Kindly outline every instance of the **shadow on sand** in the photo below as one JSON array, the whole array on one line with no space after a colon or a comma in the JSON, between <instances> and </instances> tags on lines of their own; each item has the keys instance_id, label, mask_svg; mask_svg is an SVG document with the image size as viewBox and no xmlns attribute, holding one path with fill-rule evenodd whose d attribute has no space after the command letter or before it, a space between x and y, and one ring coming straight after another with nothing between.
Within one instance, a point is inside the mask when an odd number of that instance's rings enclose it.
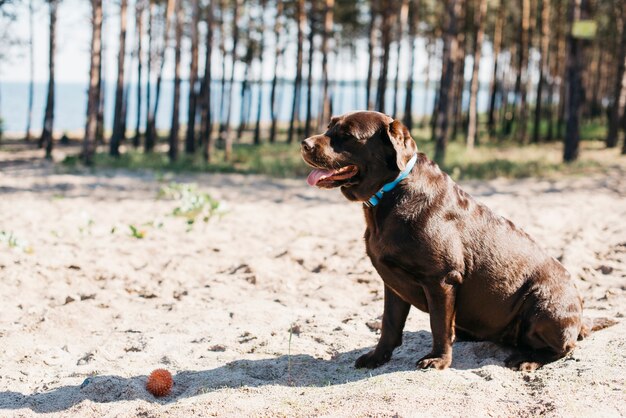
<instances>
[{"instance_id":1,"label":"shadow on sand","mask_svg":"<svg viewBox=\"0 0 626 418\"><path fill-rule=\"evenodd\" d=\"M244 359L232 361L214 369L197 371L180 371L174 375L174 388L167 397L156 399L145 389L147 375L128 377L105 375L88 377L80 384L59 387L46 392L27 394L9 391L0 392L0 410L28 408L37 413L49 413L63 411L86 400L99 403L136 400L166 404L207 393L223 388L256 387L275 385L290 387L319 387L344 384L390 373L413 371L417 359L428 353L432 341L430 331L404 332L404 344L394 352L394 356L390 362L374 370L355 369L353 365L355 359L370 349L359 349L337 354L328 360L313 357L306 354L285 355L274 358L252 360ZM455 342L452 369L461 370L470 370L489 365L502 365L508 351L504 348L489 342L465 342ZM441 373L435 370L420 371L414 373Z\"/></svg>"}]
</instances>

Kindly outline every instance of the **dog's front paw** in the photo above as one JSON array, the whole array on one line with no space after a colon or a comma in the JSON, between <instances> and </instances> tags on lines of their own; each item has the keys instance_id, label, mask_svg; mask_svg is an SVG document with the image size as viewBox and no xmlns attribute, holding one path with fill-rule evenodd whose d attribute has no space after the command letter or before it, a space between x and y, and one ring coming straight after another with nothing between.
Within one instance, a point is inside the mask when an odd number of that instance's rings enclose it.
<instances>
[{"instance_id":1,"label":"dog's front paw","mask_svg":"<svg viewBox=\"0 0 626 418\"><path fill-rule=\"evenodd\" d=\"M391 352L387 352L379 353L375 350L373 350L361 356L356 360L355 365L356 368L376 368L388 362L391 358Z\"/></svg>"},{"instance_id":2,"label":"dog's front paw","mask_svg":"<svg viewBox=\"0 0 626 418\"><path fill-rule=\"evenodd\" d=\"M432 368L440 370L446 369L451 365L452 357L451 355L440 355L431 353L426 356L420 359L416 364L417 368L424 369Z\"/></svg>"}]
</instances>

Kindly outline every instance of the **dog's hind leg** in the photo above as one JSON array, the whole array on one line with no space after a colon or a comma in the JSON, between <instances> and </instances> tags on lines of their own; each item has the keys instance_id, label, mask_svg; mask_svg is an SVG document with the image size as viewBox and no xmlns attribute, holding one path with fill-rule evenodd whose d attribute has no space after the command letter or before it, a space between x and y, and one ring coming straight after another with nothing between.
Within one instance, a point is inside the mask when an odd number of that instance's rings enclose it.
<instances>
[{"instance_id":1,"label":"dog's hind leg","mask_svg":"<svg viewBox=\"0 0 626 418\"><path fill-rule=\"evenodd\" d=\"M523 371L532 371L546 364L564 357L573 350L582 328L580 311L576 314L558 318L552 312L548 313L537 314L529 325L525 333L521 335L519 343L521 351L510 356L506 362L507 366Z\"/></svg>"}]
</instances>

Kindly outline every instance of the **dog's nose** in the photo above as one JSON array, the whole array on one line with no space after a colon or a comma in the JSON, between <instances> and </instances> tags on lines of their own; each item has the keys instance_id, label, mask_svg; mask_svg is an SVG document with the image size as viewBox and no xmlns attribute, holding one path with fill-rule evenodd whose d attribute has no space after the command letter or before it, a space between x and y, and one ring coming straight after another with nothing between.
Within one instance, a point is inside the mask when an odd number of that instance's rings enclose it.
<instances>
[{"instance_id":1,"label":"dog's nose","mask_svg":"<svg viewBox=\"0 0 626 418\"><path fill-rule=\"evenodd\" d=\"M313 149L315 145L314 141L312 137L306 139L304 139L301 144L302 149L307 152L309 152Z\"/></svg>"}]
</instances>

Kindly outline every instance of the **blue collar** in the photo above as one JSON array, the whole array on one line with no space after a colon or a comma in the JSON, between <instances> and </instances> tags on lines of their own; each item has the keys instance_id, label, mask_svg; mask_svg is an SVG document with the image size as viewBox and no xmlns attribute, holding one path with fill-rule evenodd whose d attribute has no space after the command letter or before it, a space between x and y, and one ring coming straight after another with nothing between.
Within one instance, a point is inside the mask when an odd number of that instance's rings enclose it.
<instances>
[{"instance_id":1,"label":"blue collar","mask_svg":"<svg viewBox=\"0 0 626 418\"><path fill-rule=\"evenodd\" d=\"M382 198L384 193L393 190L399 182L406 178L409 174L413 168L417 160L417 153L412 156L412 157L407 164L404 170L399 174L395 180L386 184L366 202L363 202L365 206L370 207L374 207L379 203Z\"/></svg>"}]
</instances>

